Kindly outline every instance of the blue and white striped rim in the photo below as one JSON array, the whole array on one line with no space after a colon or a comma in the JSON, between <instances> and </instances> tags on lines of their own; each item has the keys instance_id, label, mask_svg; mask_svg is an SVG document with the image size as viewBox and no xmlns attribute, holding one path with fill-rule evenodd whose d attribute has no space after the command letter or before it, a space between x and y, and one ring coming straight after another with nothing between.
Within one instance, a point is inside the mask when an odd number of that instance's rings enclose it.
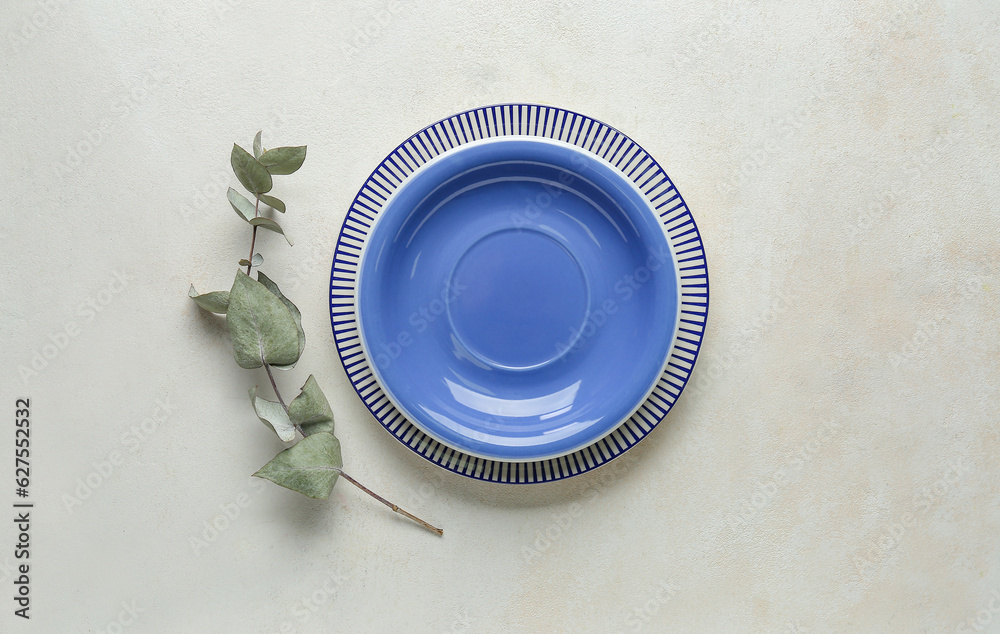
<instances>
[{"instance_id":1,"label":"blue and white striped rim","mask_svg":"<svg viewBox=\"0 0 1000 634\"><path fill-rule=\"evenodd\" d=\"M707 264L700 234L683 198L658 163L636 143L616 129L601 122L565 109L529 104L504 104L472 109L441 120L412 135L385 158L364 183L350 207L339 234L331 273L330 294L331 320L335 342L347 376L370 412L401 443L438 466L471 478L493 482L521 484L556 481L590 471L618 457L645 437L663 420L684 389L698 357L708 313L709 291ZM432 439L411 423L394 407L378 383L361 346L355 304L356 281L362 249L375 219L392 192L422 164L449 150L477 140L512 135L538 136L570 143L610 163L636 185L659 216L676 258L681 286L679 326L664 372L643 405L613 432L589 446L563 457L527 462L503 462L470 456Z\"/></svg>"}]
</instances>

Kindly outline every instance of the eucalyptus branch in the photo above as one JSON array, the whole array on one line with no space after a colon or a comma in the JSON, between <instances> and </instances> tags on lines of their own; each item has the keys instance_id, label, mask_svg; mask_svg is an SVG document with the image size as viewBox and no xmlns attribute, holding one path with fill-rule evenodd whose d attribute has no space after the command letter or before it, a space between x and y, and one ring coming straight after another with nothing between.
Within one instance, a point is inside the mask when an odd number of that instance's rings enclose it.
<instances>
[{"instance_id":1,"label":"eucalyptus branch","mask_svg":"<svg viewBox=\"0 0 1000 634\"><path fill-rule=\"evenodd\" d=\"M281 147L264 151L259 131L253 141L253 154L234 144L230 162L239 181L255 198L254 203L233 188L228 189L227 197L233 210L252 227L249 258L238 262L247 270L238 269L231 290L198 294L192 285L189 294L202 309L225 315L236 361L244 369L265 369L277 402L258 397L256 385L248 391L251 403L258 418L284 442L292 443L253 475L314 498L327 499L340 476L386 506L438 535L444 532L375 493L344 472L340 442L334 434L334 416L328 401L311 374L297 396L287 403L281 395L272 369L291 370L301 357L305 344L300 311L259 268L255 280L251 276L253 269L263 264L263 257L255 252L257 229L262 228L284 235L290 246L291 241L277 221L260 214L261 202L282 214L286 212L285 203L268 194L273 186L272 176L292 174L303 164L307 147Z\"/></svg>"}]
</instances>

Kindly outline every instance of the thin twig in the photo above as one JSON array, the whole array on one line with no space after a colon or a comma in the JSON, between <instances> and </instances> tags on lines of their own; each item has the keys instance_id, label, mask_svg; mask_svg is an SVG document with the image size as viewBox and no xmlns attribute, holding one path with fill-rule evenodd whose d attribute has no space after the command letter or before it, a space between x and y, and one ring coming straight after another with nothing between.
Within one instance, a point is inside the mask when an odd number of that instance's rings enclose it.
<instances>
[{"instance_id":1,"label":"thin twig","mask_svg":"<svg viewBox=\"0 0 1000 634\"><path fill-rule=\"evenodd\" d=\"M276 397L283 408L287 415L288 411L288 408L283 399L279 391L273 376L270 365L264 361L264 366L271 384Z\"/></svg>"},{"instance_id":2,"label":"thin twig","mask_svg":"<svg viewBox=\"0 0 1000 634\"><path fill-rule=\"evenodd\" d=\"M248 258L248 262L247 275L249 276L251 273L252 261L254 253L255 240L258 227L253 225L251 246L250 249L250 254ZM259 216L259 207L260 197L258 193L256 200L255 207L255 218ZM273 386L273 379L272 384Z\"/></svg>"},{"instance_id":3,"label":"thin twig","mask_svg":"<svg viewBox=\"0 0 1000 634\"><path fill-rule=\"evenodd\" d=\"M440 536L443 536L443 529L438 528L408 512L375 493L360 483L341 469L337 469L342 477L395 512L401 514L422 526L428 530L435 533Z\"/></svg>"}]
</instances>

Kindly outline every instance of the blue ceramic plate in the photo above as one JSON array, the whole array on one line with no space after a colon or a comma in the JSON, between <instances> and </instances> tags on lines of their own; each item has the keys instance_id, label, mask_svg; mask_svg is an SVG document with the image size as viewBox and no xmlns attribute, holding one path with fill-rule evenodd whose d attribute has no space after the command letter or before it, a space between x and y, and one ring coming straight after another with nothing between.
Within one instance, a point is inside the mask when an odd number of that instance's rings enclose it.
<instances>
[{"instance_id":1,"label":"blue ceramic plate","mask_svg":"<svg viewBox=\"0 0 1000 634\"><path fill-rule=\"evenodd\" d=\"M474 477L503 481L536 481L567 477L613 458L643 437L666 413L683 388L696 357L707 312L707 274L697 229L677 190L654 161L621 133L577 114L540 106L506 105L460 113L418 133L389 156L363 186L342 229L333 269L331 303L335 337L348 375L373 414L404 443L438 464Z\"/></svg>"},{"instance_id":2,"label":"blue ceramic plate","mask_svg":"<svg viewBox=\"0 0 1000 634\"><path fill-rule=\"evenodd\" d=\"M380 383L395 406L428 435L467 454L497 460L538 460L564 455L591 444L612 431L643 402L663 370L677 322L678 294L677 272L667 239L641 192L614 167L572 145L547 139L514 136L481 140L447 152L426 163L389 197L375 222L362 255L357 300L362 345Z\"/></svg>"}]
</instances>

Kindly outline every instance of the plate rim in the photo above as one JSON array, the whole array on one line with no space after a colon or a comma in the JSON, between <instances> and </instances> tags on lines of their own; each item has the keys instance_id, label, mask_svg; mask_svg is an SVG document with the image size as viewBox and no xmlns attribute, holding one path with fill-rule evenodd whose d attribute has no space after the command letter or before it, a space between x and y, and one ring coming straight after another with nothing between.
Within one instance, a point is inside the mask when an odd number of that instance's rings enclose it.
<instances>
[{"instance_id":1,"label":"plate rim","mask_svg":"<svg viewBox=\"0 0 1000 634\"><path fill-rule=\"evenodd\" d=\"M710 301L708 264L704 244L693 215L673 182L656 159L630 137L602 121L570 110L549 105L513 102L471 108L445 117L417 131L389 152L367 178L348 208L337 239L330 279L330 315L335 344L349 382L376 420L396 439L423 458L451 472L482 481L521 484L558 481L604 466L636 445L663 421L690 381L704 338ZM632 182L657 216L669 244L679 280L678 318L664 369L634 413L606 435L587 446L558 457L525 461L510 461L475 457L437 441L413 424L388 400L361 347L354 300L361 250L380 210L390 195L416 171L441 154L472 142L521 135L566 142L606 162ZM656 205L657 200L668 194L674 194ZM675 203L660 214L659 210L669 203Z\"/></svg>"},{"instance_id":2,"label":"plate rim","mask_svg":"<svg viewBox=\"0 0 1000 634\"><path fill-rule=\"evenodd\" d=\"M668 338L663 360L648 387L626 415L615 421L598 437L553 454L528 459L520 458L505 458L480 454L453 446L416 422L412 414L386 386L384 378L376 364L368 364L382 391L393 406L406 417L408 422L436 441L474 458L503 462L531 462L554 459L577 452L601 440L634 415L649 397L666 368L679 331L681 299L681 280L674 247L665 234L664 240L669 251L674 271L676 309L673 328ZM446 150L417 167L382 203L382 210L389 206L393 200L417 174L426 170L433 164L442 161L453 152L496 143L528 140L590 155L623 180L648 205L647 197L635 184L608 161L584 150L578 146L557 139L521 134L513 134L479 139ZM367 239L362 245L358 258L359 273L355 283L355 299L359 296L363 283L360 270L371 247L371 240ZM366 358L371 359L363 334L363 320L360 311L356 311L356 321L359 333L359 343ZM373 234L384 215L381 211L371 224L367 238ZM651 205L642 212L653 212Z\"/></svg>"}]
</instances>

